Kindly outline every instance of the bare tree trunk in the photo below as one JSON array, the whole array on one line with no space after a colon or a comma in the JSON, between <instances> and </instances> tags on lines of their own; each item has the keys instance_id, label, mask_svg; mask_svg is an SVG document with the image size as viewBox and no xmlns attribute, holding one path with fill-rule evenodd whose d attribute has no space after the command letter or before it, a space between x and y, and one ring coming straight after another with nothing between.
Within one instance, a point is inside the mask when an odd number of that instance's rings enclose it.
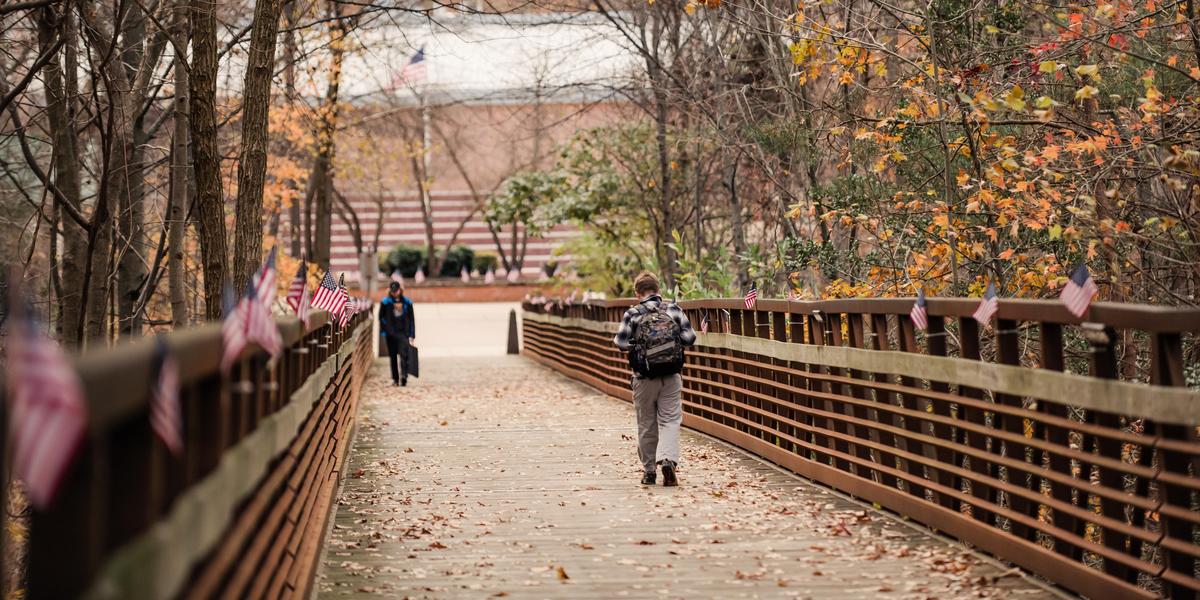
<instances>
[{"instance_id":1,"label":"bare tree trunk","mask_svg":"<svg viewBox=\"0 0 1200 600\"><path fill-rule=\"evenodd\" d=\"M283 49L285 92L285 102L289 104L295 101L296 95L296 72L295 65L297 58L297 46L295 32L293 28L297 19L297 8L295 0L287 0L283 9L287 27L284 34ZM300 256L305 238L301 213L301 202L294 198L289 209L290 233L290 253L293 257ZM295 187L295 182L291 181L289 185Z\"/></svg>"},{"instance_id":2,"label":"bare tree trunk","mask_svg":"<svg viewBox=\"0 0 1200 600\"><path fill-rule=\"evenodd\" d=\"M338 100L347 31L347 26L342 18L335 18L330 26L331 32L330 48L331 60L326 97L321 111L317 134L318 153L314 161L312 177L320 178L314 186L315 231L312 243L312 258L317 264L328 267L331 253L331 232L333 201L332 193L333 163L336 148L335 141L339 109ZM331 4L331 11L337 11L336 5Z\"/></svg>"},{"instance_id":3,"label":"bare tree trunk","mask_svg":"<svg viewBox=\"0 0 1200 600\"><path fill-rule=\"evenodd\" d=\"M426 268L429 276L435 276L440 273L440 265L435 253L432 207L428 197L424 173L416 154L410 156L410 166L418 191L418 200L420 207L426 242Z\"/></svg>"},{"instance_id":4,"label":"bare tree trunk","mask_svg":"<svg viewBox=\"0 0 1200 600\"><path fill-rule=\"evenodd\" d=\"M137 302L143 286L147 284L147 272L144 257L145 251L144 156L143 143L144 131L141 107L144 96L144 89L141 84L141 73L151 67L144 65L148 61L156 63L156 57L145 51L146 19L139 3L130 3L127 17L121 23L114 23L114 32L119 28L122 40L121 61L109 63L113 66L110 82L118 84L111 94L113 104L121 106L117 123L124 146L115 148L112 183L119 209L117 224L120 240L119 262L117 266L117 299L118 313L117 330L119 335L141 336L142 327Z\"/></svg>"},{"instance_id":5,"label":"bare tree trunk","mask_svg":"<svg viewBox=\"0 0 1200 600\"><path fill-rule=\"evenodd\" d=\"M671 207L672 194L669 149L667 137L667 110L665 94L661 91L664 83L660 68L656 60L650 63L650 67L655 106L656 141L658 152L658 165L660 173L660 225L656 230L656 247L660 256L659 268L665 289L672 289L674 285L674 272L676 257L673 247L665 243L670 237L673 217Z\"/></svg>"},{"instance_id":6,"label":"bare tree trunk","mask_svg":"<svg viewBox=\"0 0 1200 600\"><path fill-rule=\"evenodd\" d=\"M737 266L736 281L739 290L746 290L749 286L749 275L745 264L742 258L746 250L746 244L742 211L738 192L737 173L739 157L735 155L730 166L728 179L725 183L729 194L731 222L734 250L734 261Z\"/></svg>"},{"instance_id":7,"label":"bare tree trunk","mask_svg":"<svg viewBox=\"0 0 1200 600\"><path fill-rule=\"evenodd\" d=\"M224 208L220 177L220 158L217 147L217 130L215 100L217 69L215 0L192 0L193 53L190 77L190 101L192 112L190 120L191 140L196 181L205 294L205 315L208 320L219 320L222 314L222 287L225 281L225 270L228 258L225 233Z\"/></svg>"},{"instance_id":8,"label":"bare tree trunk","mask_svg":"<svg viewBox=\"0 0 1200 600\"><path fill-rule=\"evenodd\" d=\"M105 269L93 272L104 277L105 299L109 289L109 268L116 265L115 316L114 332L120 335L141 331L135 315L137 299L145 278L145 268L137 255L142 237L143 205L137 195L142 189L135 184L134 169L138 168L134 122L140 107L135 100L137 83L130 76L142 62L142 15L137 7L117 6L109 21L97 14L98 5L84 4L81 8L82 30L98 51L116 57L104 63L102 71L96 73L98 88L103 89L109 115L105 143L101 194L105 195L109 204L116 207L116 243L112 248L115 254L105 263ZM89 319L89 338L106 337L102 314L99 320Z\"/></svg>"},{"instance_id":9,"label":"bare tree trunk","mask_svg":"<svg viewBox=\"0 0 1200 600\"><path fill-rule=\"evenodd\" d=\"M173 104L174 129L172 143L172 166L170 178L170 195L168 208L169 248L168 277L172 324L176 330L188 325L188 311L185 280L185 238L190 165L188 136L190 111L188 99L189 81L186 55L182 52L188 45L189 29L187 0L177 0L174 11L176 61L173 69L175 89Z\"/></svg>"},{"instance_id":10,"label":"bare tree trunk","mask_svg":"<svg viewBox=\"0 0 1200 600\"><path fill-rule=\"evenodd\" d=\"M52 142L53 175L57 188L77 212L81 205L80 162L77 150L77 138L66 79L75 82L74 56L67 59L72 66L64 79L64 71L57 56L43 68L43 79L47 101L47 120ZM72 219L62 219L63 249L61 260L62 279L70 284L59 293L62 343L71 348L79 346L82 340L80 335L84 310L82 303L82 293L87 284L83 279L87 257L87 231ZM64 48L74 49L74 31L71 23L72 17L69 2L60 15L52 6L39 10L39 43L42 53L55 43L56 33L71 40ZM69 49L64 55L73 55Z\"/></svg>"},{"instance_id":11,"label":"bare tree trunk","mask_svg":"<svg viewBox=\"0 0 1200 600\"><path fill-rule=\"evenodd\" d=\"M242 153L238 165L238 190L236 204L236 214L233 275L233 284L238 291L244 288L262 259L262 210L267 158L268 122L271 99L271 82L273 71L276 40L281 7L280 0L260 0L256 2L243 95L242 126Z\"/></svg>"}]
</instances>

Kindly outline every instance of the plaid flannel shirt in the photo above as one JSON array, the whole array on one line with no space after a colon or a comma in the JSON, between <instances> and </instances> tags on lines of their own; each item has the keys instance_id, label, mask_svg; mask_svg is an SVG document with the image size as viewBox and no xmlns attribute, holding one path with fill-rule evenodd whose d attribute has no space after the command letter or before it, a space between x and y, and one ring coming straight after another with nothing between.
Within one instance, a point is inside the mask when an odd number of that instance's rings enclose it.
<instances>
[{"instance_id":1,"label":"plaid flannel shirt","mask_svg":"<svg viewBox=\"0 0 1200 600\"><path fill-rule=\"evenodd\" d=\"M654 309L664 302L660 295L652 295L644 300L638 305L633 306L625 312L619 329L613 340L614 344L623 351L629 351L630 347L629 341L637 324L637 322L647 309ZM696 334L685 313L675 303L667 303L666 311L674 320L680 328L680 340L683 345L690 346L696 342Z\"/></svg>"}]
</instances>

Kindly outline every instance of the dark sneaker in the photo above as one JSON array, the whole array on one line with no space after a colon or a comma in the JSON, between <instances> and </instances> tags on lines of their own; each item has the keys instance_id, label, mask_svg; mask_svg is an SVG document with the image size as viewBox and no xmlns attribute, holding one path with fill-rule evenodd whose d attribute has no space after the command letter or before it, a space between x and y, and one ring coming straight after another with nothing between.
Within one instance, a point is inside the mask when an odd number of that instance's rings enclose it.
<instances>
[{"instance_id":1,"label":"dark sneaker","mask_svg":"<svg viewBox=\"0 0 1200 600\"><path fill-rule=\"evenodd\" d=\"M400 386L404 387L407 386L407 379L405 378L406 379L402 379L400 383Z\"/></svg>"},{"instance_id":2,"label":"dark sneaker","mask_svg":"<svg viewBox=\"0 0 1200 600\"><path fill-rule=\"evenodd\" d=\"M644 473L641 483L643 485L654 485L656 482L656 473L653 471L649 471Z\"/></svg>"},{"instance_id":3,"label":"dark sneaker","mask_svg":"<svg viewBox=\"0 0 1200 600\"><path fill-rule=\"evenodd\" d=\"M393 386L396 387L400 386L400 382L398 381L393 381Z\"/></svg>"},{"instance_id":4,"label":"dark sneaker","mask_svg":"<svg viewBox=\"0 0 1200 600\"><path fill-rule=\"evenodd\" d=\"M675 471L675 464L671 461L665 459L662 463L662 469L664 478L663 483L664 486L677 486L678 483Z\"/></svg>"}]
</instances>

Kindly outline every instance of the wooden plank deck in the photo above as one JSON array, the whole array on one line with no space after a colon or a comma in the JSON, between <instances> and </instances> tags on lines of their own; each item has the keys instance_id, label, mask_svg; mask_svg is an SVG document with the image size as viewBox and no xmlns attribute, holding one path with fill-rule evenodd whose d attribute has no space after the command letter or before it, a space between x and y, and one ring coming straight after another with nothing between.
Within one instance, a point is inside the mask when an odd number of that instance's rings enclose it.
<instances>
[{"instance_id":1,"label":"wooden plank deck","mask_svg":"<svg viewBox=\"0 0 1200 600\"><path fill-rule=\"evenodd\" d=\"M1057 597L1063 594L881 512L843 498L703 436L685 432L679 488L640 487L631 407L520 357L434 359L423 364L425 376L404 388L391 388L385 363L379 362L363 393L358 430L317 587L322 596L441 598L619 598L898 598Z\"/></svg>"}]
</instances>

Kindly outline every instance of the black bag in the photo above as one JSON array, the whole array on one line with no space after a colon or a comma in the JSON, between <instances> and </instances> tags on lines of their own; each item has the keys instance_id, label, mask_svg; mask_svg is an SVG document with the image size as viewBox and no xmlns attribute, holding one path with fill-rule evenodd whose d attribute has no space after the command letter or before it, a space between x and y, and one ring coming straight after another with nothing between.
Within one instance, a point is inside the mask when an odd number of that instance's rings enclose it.
<instances>
[{"instance_id":1,"label":"black bag","mask_svg":"<svg viewBox=\"0 0 1200 600\"><path fill-rule=\"evenodd\" d=\"M419 360L418 349L415 345L407 344L407 374L413 377L419 377Z\"/></svg>"},{"instance_id":2,"label":"black bag","mask_svg":"<svg viewBox=\"0 0 1200 600\"><path fill-rule=\"evenodd\" d=\"M645 310L638 321L630 342L634 352L632 366L636 373L644 377L659 377L681 373L684 361L683 345L680 339L680 327L668 312L664 303L660 303L656 308Z\"/></svg>"}]
</instances>

